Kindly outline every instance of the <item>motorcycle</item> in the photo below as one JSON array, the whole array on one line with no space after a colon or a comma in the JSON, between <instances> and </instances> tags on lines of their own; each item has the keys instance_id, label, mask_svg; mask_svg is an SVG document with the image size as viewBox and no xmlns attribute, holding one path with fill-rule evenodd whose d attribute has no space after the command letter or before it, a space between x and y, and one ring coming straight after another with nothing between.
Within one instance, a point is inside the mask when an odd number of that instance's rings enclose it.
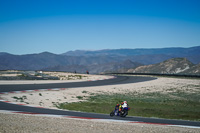
<instances>
[{"instance_id":1,"label":"motorcycle","mask_svg":"<svg viewBox=\"0 0 200 133\"><path fill-rule=\"evenodd\" d=\"M110 115L111 117L115 116L126 117L128 115L128 111L131 109L128 107L123 108L119 113L118 108L116 111L116 109L111 112Z\"/></svg>"},{"instance_id":2,"label":"motorcycle","mask_svg":"<svg viewBox=\"0 0 200 133\"><path fill-rule=\"evenodd\" d=\"M119 114L121 117L126 117L128 115L128 111L131 109L128 107L126 107L122 109Z\"/></svg>"}]
</instances>

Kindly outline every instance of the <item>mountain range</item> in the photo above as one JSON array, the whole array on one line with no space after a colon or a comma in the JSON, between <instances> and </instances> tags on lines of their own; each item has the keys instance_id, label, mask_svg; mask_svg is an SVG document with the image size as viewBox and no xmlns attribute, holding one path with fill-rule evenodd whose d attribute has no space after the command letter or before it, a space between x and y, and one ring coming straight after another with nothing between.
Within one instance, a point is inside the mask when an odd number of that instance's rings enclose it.
<instances>
[{"instance_id":1,"label":"mountain range","mask_svg":"<svg viewBox=\"0 0 200 133\"><path fill-rule=\"evenodd\" d=\"M8 53L0 52L0 70L6 70L10 69L19 70L41 70L58 71L62 71L84 73L88 70L91 73L97 73L115 71L127 71L130 69L134 69L140 66L156 64L172 58L184 58L188 60L195 65L200 63L200 46L185 48L165 48L143 49L115 49L99 50L93 51L81 50L71 51L61 54L56 54L45 52L37 54L15 55Z\"/></svg>"}]
</instances>

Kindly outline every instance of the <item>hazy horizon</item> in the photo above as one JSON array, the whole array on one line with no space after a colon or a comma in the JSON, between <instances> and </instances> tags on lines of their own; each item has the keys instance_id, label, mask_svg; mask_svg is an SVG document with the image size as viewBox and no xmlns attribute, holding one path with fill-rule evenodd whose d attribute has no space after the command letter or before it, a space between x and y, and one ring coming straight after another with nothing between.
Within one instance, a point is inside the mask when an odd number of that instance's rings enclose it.
<instances>
[{"instance_id":1,"label":"hazy horizon","mask_svg":"<svg viewBox=\"0 0 200 133\"><path fill-rule=\"evenodd\" d=\"M86 50L82 49L83 50L79 49L75 50L71 50L61 53L55 53L48 51L44 51L37 53L31 53L21 54L17 54L6 52L1 52L0 50L0 53L6 53L16 55L22 55L35 54L39 54L47 52L50 53L60 55L58 54L63 54L68 52L83 51L95 51L110 50L117 50L130 49L134 49L132 50L137 49L163 49L167 48L165 49L172 48L187 48L200 47L200 46L194 46L190 47L170 47L156 48L126 48L112 49L102 49L90 50L84 49Z\"/></svg>"}]
</instances>

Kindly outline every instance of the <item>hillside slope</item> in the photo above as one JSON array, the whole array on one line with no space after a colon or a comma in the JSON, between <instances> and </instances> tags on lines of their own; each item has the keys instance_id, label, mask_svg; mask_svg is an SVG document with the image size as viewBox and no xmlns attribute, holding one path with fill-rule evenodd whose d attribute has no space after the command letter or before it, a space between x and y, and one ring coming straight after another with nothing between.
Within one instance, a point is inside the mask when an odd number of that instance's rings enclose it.
<instances>
[{"instance_id":1,"label":"hillside slope","mask_svg":"<svg viewBox=\"0 0 200 133\"><path fill-rule=\"evenodd\" d=\"M84 72L89 71L91 74L102 73L107 71L112 72L118 72L118 70L133 68L135 68L142 65L142 64L135 62L133 62L129 60L124 60L126 61L118 62L113 62L101 64L96 64L80 65L72 65L58 66L47 68L46 68L42 70L49 71L62 71L75 72L75 71L79 73L86 73ZM123 72L125 72L124 70Z\"/></svg>"},{"instance_id":2,"label":"hillside slope","mask_svg":"<svg viewBox=\"0 0 200 133\"><path fill-rule=\"evenodd\" d=\"M185 58L173 58L157 64L141 66L138 67L133 69L130 69L126 72L137 73L151 73L168 74L200 74L199 67L200 65L195 65Z\"/></svg>"},{"instance_id":3,"label":"hillside slope","mask_svg":"<svg viewBox=\"0 0 200 133\"><path fill-rule=\"evenodd\" d=\"M191 67L191 68L186 70L180 73L186 74L195 75L200 75L200 64L198 64Z\"/></svg>"}]
</instances>

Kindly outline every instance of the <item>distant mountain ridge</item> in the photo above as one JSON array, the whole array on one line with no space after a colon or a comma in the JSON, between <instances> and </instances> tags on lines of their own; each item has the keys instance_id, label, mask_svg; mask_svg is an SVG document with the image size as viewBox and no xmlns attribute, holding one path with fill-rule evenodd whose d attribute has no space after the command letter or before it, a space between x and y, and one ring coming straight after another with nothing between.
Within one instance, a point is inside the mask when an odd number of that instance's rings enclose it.
<instances>
[{"instance_id":1,"label":"distant mountain ridge","mask_svg":"<svg viewBox=\"0 0 200 133\"><path fill-rule=\"evenodd\" d=\"M112 49L108 50L86 51L81 50L77 51L70 51L63 54L54 54L49 52L45 52L37 54L17 55L10 54L4 52L0 53L0 70L6 70L10 69L21 70L36 70L69 71L75 71L83 73L87 70L93 73L98 73L108 71L119 71L117 70L125 71L126 69L133 68L143 65L147 65L159 63L166 60L173 58L186 58L193 63L196 64L200 63L200 46L195 47L187 48L179 48L145 49Z\"/></svg>"},{"instance_id":2,"label":"distant mountain ridge","mask_svg":"<svg viewBox=\"0 0 200 133\"><path fill-rule=\"evenodd\" d=\"M105 56L103 55L110 56L130 56L147 55L166 55L199 55L200 50L200 46L195 46L197 47L183 48L179 47L165 48L161 48L137 49L113 49L97 50L91 51L81 50L69 51L65 53L61 54L63 55L74 56Z\"/></svg>"},{"instance_id":3,"label":"distant mountain ridge","mask_svg":"<svg viewBox=\"0 0 200 133\"><path fill-rule=\"evenodd\" d=\"M148 65L149 64L153 64L158 63L165 60L172 58L180 57L181 58L186 58L190 60L191 62L196 64L200 63L200 46L195 46L197 47L183 48L177 48L179 47L171 48L165 48L139 49L110 49L91 51L81 50L71 51L64 53L61 55L74 56L83 56L87 57L102 56L117 57L124 58L124 60L129 59L134 62L137 62Z\"/></svg>"}]
</instances>

